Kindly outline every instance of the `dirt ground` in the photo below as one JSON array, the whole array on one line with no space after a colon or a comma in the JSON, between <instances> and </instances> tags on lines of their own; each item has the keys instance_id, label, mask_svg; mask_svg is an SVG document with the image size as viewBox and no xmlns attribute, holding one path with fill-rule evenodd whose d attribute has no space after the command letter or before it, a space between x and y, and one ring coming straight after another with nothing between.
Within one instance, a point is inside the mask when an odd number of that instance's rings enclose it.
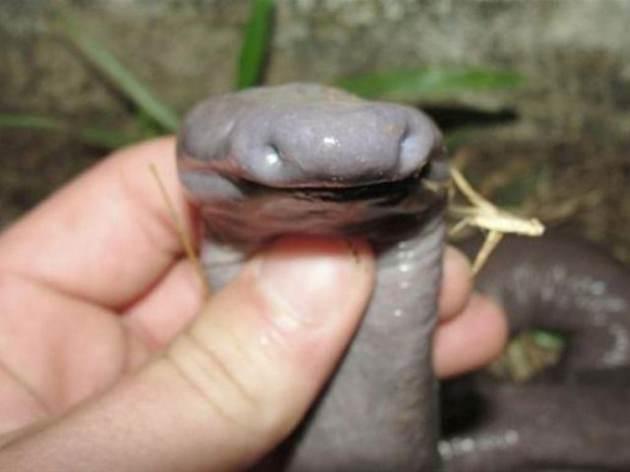
<instances>
[{"instance_id":1,"label":"dirt ground","mask_svg":"<svg viewBox=\"0 0 630 472\"><path fill-rule=\"evenodd\" d=\"M483 148L468 147L463 149L463 159L458 159L459 163L463 163L465 172L480 191L492 201L506 207L511 207L527 216L534 216L542 220L548 228L591 240L606 248L617 258L630 265L630 141L616 144L590 142L586 135L582 140L572 142L552 143L544 141L488 145Z\"/></svg>"}]
</instances>

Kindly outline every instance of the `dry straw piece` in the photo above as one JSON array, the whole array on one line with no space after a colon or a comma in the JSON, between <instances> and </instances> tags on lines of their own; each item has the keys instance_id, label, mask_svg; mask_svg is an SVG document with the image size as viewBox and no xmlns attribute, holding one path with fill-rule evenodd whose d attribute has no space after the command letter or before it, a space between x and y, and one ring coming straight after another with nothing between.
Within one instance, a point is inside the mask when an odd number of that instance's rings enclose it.
<instances>
[{"instance_id":1,"label":"dry straw piece","mask_svg":"<svg viewBox=\"0 0 630 472\"><path fill-rule=\"evenodd\" d=\"M541 236L545 229L542 223L537 218L524 218L501 209L497 207L474 190L470 184L456 167L452 166L450 170L455 190L459 191L471 205L458 205L454 203L449 204L448 212L459 220L449 232L449 236L453 236L466 227L476 227L487 232L484 242L478 252L473 263L473 272L477 274L505 234L515 234L524 236L537 237Z\"/></svg>"},{"instance_id":2,"label":"dry straw piece","mask_svg":"<svg viewBox=\"0 0 630 472\"><path fill-rule=\"evenodd\" d=\"M193 244L192 239L188 231L186 231L185 227L175 208L173 201L167 191L163 181L160 176L155 164L151 163L149 166L151 172L158 186L162 198L168 210L178 236L188 259L194 267L202 285L206 298L210 293L210 288L202 266Z\"/></svg>"}]
</instances>

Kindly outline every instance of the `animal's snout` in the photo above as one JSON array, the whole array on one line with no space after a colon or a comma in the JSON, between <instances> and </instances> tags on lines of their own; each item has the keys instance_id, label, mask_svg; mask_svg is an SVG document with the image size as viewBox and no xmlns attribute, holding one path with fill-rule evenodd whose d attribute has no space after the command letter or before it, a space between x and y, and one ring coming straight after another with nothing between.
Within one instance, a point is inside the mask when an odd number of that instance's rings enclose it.
<instances>
[{"instance_id":1,"label":"animal's snout","mask_svg":"<svg viewBox=\"0 0 630 472\"><path fill-rule=\"evenodd\" d=\"M402 180L419 171L441 145L441 137L432 121L420 111L400 105L365 101L339 90L313 85L287 85L270 88L262 88L211 99L196 107L187 117L180 133L178 148L181 169L197 169L209 174L216 173L228 179L243 179L269 186L282 188L305 187L351 187Z\"/></svg>"},{"instance_id":2,"label":"animal's snout","mask_svg":"<svg viewBox=\"0 0 630 472\"><path fill-rule=\"evenodd\" d=\"M354 186L399 180L409 176L421 168L439 141L434 125L425 115L398 105L357 103L340 105L326 103L316 106L275 110L265 121L265 126L261 128L259 117L257 131L253 133L248 119L241 121L233 135L233 146L231 154L253 179L267 185L281 187L330 186Z\"/></svg>"}]
</instances>

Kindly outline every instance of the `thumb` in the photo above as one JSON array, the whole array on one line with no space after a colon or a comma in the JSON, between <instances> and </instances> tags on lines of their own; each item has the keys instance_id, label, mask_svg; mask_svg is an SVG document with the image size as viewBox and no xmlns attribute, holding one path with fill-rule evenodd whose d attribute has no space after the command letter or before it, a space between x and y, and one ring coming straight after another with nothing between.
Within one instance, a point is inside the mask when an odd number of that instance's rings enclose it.
<instances>
[{"instance_id":1,"label":"thumb","mask_svg":"<svg viewBox=\"0 0 630 472\"><path fill-rule=\"evenodd\" d=\"M373 260L366 244L354 241L326 239L285 238L246 264L240 275L219 293L215 294L192 325L177 337L160 357L101 397L40 432L30 441L22 441L22 448L30 446L30 450L16 451L20 467L12 461L5 470L184 471L240 469L254 463L281 441L297 426L335 366L356 328L373 286Z\"/></svg>"}]
</instances>

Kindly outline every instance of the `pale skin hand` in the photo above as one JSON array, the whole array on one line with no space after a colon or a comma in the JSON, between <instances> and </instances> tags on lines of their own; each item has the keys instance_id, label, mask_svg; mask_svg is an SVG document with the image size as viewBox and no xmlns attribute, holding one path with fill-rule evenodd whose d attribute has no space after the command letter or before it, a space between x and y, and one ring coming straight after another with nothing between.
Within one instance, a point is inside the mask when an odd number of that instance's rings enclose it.
<instances>
[{"instance_id":1,"label":"pale skin hand","mask_svg":"<svg viewBox=\"0 0 630 472\"><path fill-rule=\"evenodd\" d=\"M165 138L121 151L80 177L0 235L0 446L0 470L180 471L235 469L251 464L282 440L298 423L329 374L357 324L373 284L373 258L367 245L355 240L353 256L346 241L297 238L281 240L249 264L239 278L203 305L201 287L183 250L147 165L154 162L189 229L195 216L185 202L176 179L173 138ZM439 302L440 321L434 348L435 369L442 378L481 366L498 353L506 338L504 314L490 301L471 292L469 264L456 250L446 251L443 287ZM353 280L354 290L347 290L346 280Z\"/></svg>"}]
</instances>

